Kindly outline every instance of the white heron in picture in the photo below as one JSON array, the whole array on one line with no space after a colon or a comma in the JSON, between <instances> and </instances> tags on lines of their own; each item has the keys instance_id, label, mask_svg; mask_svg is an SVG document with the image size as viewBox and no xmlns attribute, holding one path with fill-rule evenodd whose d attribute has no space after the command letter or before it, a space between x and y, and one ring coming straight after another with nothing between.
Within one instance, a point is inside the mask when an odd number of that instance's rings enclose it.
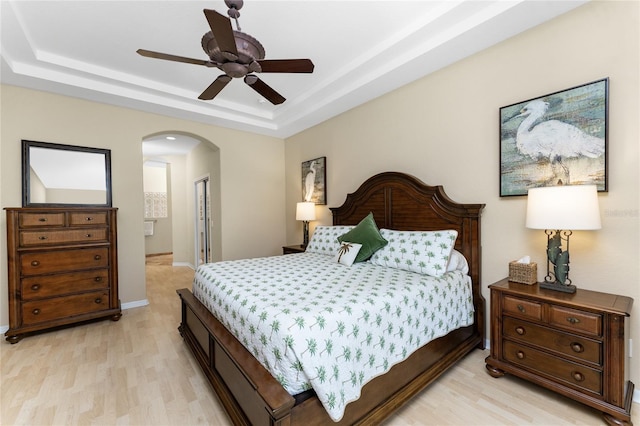
<instances>
[{"instance_id":1,"label":"white heron in picture","mask_svg":"<svg viewBox=\"0 0 640 426\"><path fill-rule=\"evenodd\" d=\"M604 153L605 145L603 139L589 134L575 126L558 120L547 120L534 124L542 118L549 108L549 103L541 100L533 100L526 105L515 115L508 119L525 117L517 129L516 140L516 147L521 154L528 156L535 161L546 159L553 165L558 163L568 176L569 171L563 161L565 159L582 157L597 158Z\"/></svg>"},{"instance_id":2,"label":"white heron in picture","mask_svg":"<svg viewBox=\"0 0 640 426\"><path fill-rule=\"evenodd\" d=\"M305 178L305 190L304 201L307 202L311 201L312 196L314 191L316 170L315 167L316 162L312 161L309 168L310 169Z\"/></svg>"}]
</instances>

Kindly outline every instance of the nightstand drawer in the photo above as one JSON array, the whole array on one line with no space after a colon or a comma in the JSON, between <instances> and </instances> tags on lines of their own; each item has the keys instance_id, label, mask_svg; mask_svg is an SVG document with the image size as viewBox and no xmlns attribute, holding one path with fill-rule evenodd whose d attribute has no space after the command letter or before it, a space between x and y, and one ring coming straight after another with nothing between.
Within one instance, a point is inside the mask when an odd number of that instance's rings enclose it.
<instances>
[{"instance_id":1,"label":"nightstand drawer","mask_svg":"<svg viewBox=\"0 0 640 426\"><path fill-rule=\"evenodd\" d=\"M555 352L562 356L568 356L594 364L594 368L602 365L602 346L601 342L566 333L523 321L515 318L505 317L503 324L503 337L518 340L530 345L535 346Z\"/></svg>"},{"instance_id":2,"label":"nightstand drawer","mask_svg":"<svg viewBox=\"0 0 640 426\"><path fill-rule=\"evenodd\" d=\"M504 296L503 305L504 312L516 315L522 317L531 318L537 320L542 320L542 305L537 302L508 296Z\"/></svg>"},{"instance_id":3,"label":"nightstand drawer","mask_svg":"<svg viewBox=\"0 0 640 426\"><path fill-rule=\"evenodd\" d=\"M572 309L570 308L551 305L549 323L551 324L571 331L587 333L596 336L602 336L602 316L598 314Z\"/></svg>"},{"instance_id":4,"label":"nightstand drawer","mask_svg":"<svg viewBox=\"0 0 640 426\"><path fill-rule=\"evenodd\" d=\"M509 341L505 341L503 347L504 357L507 361L525 368L550 377L554 381L561 382L570 387L583 391L587 391L598 395L602 395L602 372L576 363L565 360L535 349Z\"/></svg>"}]
</instances>

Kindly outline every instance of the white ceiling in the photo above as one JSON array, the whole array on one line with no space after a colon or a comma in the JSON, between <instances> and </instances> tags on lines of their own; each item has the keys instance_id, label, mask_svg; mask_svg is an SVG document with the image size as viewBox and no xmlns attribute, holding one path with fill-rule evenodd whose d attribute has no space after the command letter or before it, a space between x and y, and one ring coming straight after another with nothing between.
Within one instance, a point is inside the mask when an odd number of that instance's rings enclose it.
<instances>
[{"instance_id":1,"label":"white ceiling","mask_svg":"<svg viewBox=\"0 0 640 426\"><path fill-rule=\"evenodd\" d=\"M38 89L161 114L278 137L287 137L408 83L583 4L587 0L515 1L498 0L346 1L325 0L285 1L246 0L240 18L241 29L259 40L266 49L266 59L310 58L315 64L314 74L261 74L260 78L288 99L278 107L260 100L260 95L236 78L212 101L201 101L196 98L222 72L214 68L142 57L135 53L139 48L198 59L208 59L200 45L201 35L210 30L203 12L204 7L226 14L227 8L222 0L196 1L60 1L0 0L1 28L2 83Z\"/></svg>"}]
</instances>

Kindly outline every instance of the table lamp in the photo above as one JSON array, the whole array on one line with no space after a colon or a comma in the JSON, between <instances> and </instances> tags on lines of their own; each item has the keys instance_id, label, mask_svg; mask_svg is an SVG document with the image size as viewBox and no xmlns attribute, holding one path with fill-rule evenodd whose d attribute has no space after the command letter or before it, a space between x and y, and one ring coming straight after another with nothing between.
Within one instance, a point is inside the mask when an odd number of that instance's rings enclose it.
<instances>
[{"instance_id":1,"label":"table lamp","mask_svg":"<svg viewBox=\"0 0 640 426\"><path fill-rule=\"evenodd\" d=\"M595 230L601 228L601 224L597 192L597 187L593 185L562 185L560 186L542 187L529 189L528 194L526 222L526 227L533 229L544 229L547 236L547 274L543 283L539 283L540 287L573 294L576 290L569 277L569 240L573 230ZM564 252L562 248L562 241L566 242ZM549 266L554 265L552 273Z\"/></svg>"},{"instance_id":2,"label":"table lamp","mask_svg":"<svg viewBox=\"0 0 640 426\"><path fill-rule=\"evenodd\" d=\"M306 247L309 241L309 221L316 219L315 210L315 202L298 202L296 210L296 220L304 222L303 223L304 228L303 233L303 246Z\"/></svg>"}]
</instances>

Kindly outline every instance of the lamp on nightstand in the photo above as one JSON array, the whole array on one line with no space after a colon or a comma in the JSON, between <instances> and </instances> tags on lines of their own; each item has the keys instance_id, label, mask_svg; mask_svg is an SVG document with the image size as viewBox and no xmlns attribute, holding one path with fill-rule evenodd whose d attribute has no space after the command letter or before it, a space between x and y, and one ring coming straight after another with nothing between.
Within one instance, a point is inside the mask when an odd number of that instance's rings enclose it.
<instances>
[{"instance_id":1,"label":"lamp on nightstand","mask_svg":"<svg viewBox=\"0 0 640 426\"><path fill-rule=\"evenodd\" d=\"M309 241L309 221L316 219L315 210L315 202L298 202L296 210L296 220L302 221L304 226L303 235L303 246L306 247Z\"/></svg>"},{"instance_id":2,"label":"lamp on nightstand","mask_svg":"<svg viewBox=\"0 0 640 426\"><path fill-rule=\"evenodd\" d=\"M543 283L540 283L540 287L568 293L573 293L577 290L569 278L569 239L572 234L572 230L595 230L601 228L601 223L596 185L564 185L562 186L542 187L529 189L528 194L526 222L526 227L533 229L544 229L547 236L547 274ZM566 250L562 250L562 240L566 241ZM553 272L550 271L550 264L553 264Z\"/></svg>"}]
</instances>

